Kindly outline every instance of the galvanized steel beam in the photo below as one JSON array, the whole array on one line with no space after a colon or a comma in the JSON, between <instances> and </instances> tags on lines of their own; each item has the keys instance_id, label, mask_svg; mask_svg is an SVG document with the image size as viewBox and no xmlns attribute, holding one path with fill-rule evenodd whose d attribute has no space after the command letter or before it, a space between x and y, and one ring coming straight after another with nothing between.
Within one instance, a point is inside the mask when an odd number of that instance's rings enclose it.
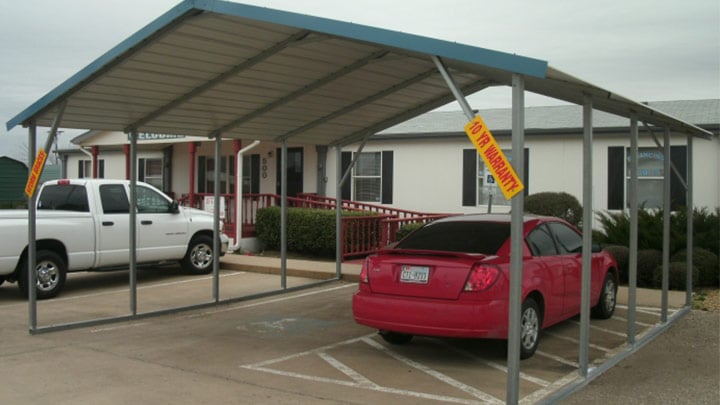
<instances>
[{"instance_id":1,"label":"galvanized steel beam","mask_svg":"<svg viewBox=\"0 0 720 405\"><path fill-rule=\"evenodd\" d=\"M692 307L693 277L693 241L694 223L693 178L693 136L687 135L687 169L686 176L687 180L686 197L687 220L686 227L686 249L687 253L686 260L686 306Z\"/></svg>"},{"instance_id":2,"label":"galvanized steel beam","mask_svg":"<svg viewBox=\"0 0 720 405\"><path fill-rule=\"evenodd\" d=\"M589 360L590 314L590 294L592 266L592 231L593 189L592 174L593 110L593 98L587 94L584 98L583 113L583 196L583 228L581 292L579 359L579 374L583 377L587 377Z\"/></svg>"},{"instance_id":3,"label":"galvanized steel beam","mask_svg":"<svg viewBox=\"0 0 720 405\"><path fill-rule=\"evenodd\" d=\"M663 155L664 159L663 184L663 252L662 274L661 317L661 323L666 323L668 318L668 300L670 248L670 224L671 202L670 188L671 184L670 165L671 156L670 141L670 130L665 128L664 137L664 144Z\"/></svg>"},{"instance_id":4,"label":"galvanized steel beam","mask_svg":"<svg viewBox=\"0 0 720 405\"><path fill-rule=\"evenodd\" d=\"M138 133L137 129L133 129L130 133L130 181L129 228L129 262L130 306L130 311L133 317L137 315L137 180L138 176L137 161L137 143Z\"/></svg>"},{"instance_id":5,"label":"galvanized steel beam","mask_svg":"<svg viewBox=\"0 0 720 405\"><path fill-rule=\"evenodd\" d=\"M636 317L637 295L637 268L638 234L638 135L639 135L637 118L634 114L631 118L631 128L630 140L631 144L630 153L630 181L628 193L630 208L630 223L628 277L628 289L629 293L628 302L627 344L634 344L636 337Z\"/></svg>"}]
</instances>

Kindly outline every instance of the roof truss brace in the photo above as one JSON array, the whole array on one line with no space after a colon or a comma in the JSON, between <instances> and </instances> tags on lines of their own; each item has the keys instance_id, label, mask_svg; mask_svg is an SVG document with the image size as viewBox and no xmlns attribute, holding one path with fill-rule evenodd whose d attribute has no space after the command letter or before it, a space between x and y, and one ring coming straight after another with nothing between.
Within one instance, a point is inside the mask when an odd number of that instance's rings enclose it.
<instances>
[{"instance_id":1,"label":"roof truss brace","mask_svg":"<svg viewBox=\"0 0 720 405\"><path fill-rule=\"evenodd\" d=\"M170 110L174 108L221 83L240 72L260 63L291 45L307 37L310 33L307 31L300 31L277 43L271 47L250 58L222 73L210 80L150 113L131 124L126 128L125 132L130 132L134 128L139 128Z\"/></svg>"},{"instance_id":2,"label":"roof truss brace","mask_svg":"<svg viewBox=\"0 0 720 405\"><path fill-rule=\"evenodd\" d=\"M418 106L391 117L372 126L361 130L354 133L329 145L330 146L339 146L351 144L359 141L368 131L374 133L378 132L391 126L398 124L423 113L446 104L454 99L453 94L445 94ZM482 79L464 86L460 89L464 93L469 94L477 92L495 84L495 82L486 79Z\"/></svg>"},{"instance_id":3,"label":"roof truss brace","mask_svg":"<svg viewBox=\"0 0 720 405\"><path fill-rule=\"evenodd\" d=\"M331 120L337 118L363 106L374 102L414 84L422 81L434 74L435 70L431 69L416 76L363 99L356 102L300 127L276 138L278 142L307 131L308 130Z\"/></svg>"},{"instance_id":4,"label":"roof truss brace","mask_svg":"<svg viewBox=\"0 0 720 405\"><path fill-rule=\"evenodd\" d=\"M250 113L244 116L232 121L225 125L214 131L222 133L229 130L266 113L278 107L296 99L317 89L350 73L364 66L385 56L389 52L384 50L375 52L344 67L308 85L293 92L288 95Z\"/></svg>"}]
</instances>

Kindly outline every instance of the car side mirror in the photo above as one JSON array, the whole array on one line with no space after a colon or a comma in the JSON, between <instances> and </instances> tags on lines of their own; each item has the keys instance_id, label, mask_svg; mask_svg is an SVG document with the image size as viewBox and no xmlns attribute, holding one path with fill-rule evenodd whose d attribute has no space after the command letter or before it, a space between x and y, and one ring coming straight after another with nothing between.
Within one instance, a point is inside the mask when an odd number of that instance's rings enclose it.
<instances>
[{"instance_id":1,"label":"car side mirror","mask_svg":"<svg viewBox=\"0 0 720 405\"><path fill-rule=\"evenodd\" d=\"M591 252L594 253L598 253L602 251L602 248L600 244L598 243L592 243L591 248Z\"/></svg>"},{"instance_id":2,"label":"car side mirror","mask_svg":"<svg viewBox=\"0 0 720 405\"><path fill-rule=\"evenodd\" d=\"M179 212L179 205L177 201L172 201L169 208L169 213L174 214L180 213Z\"/></svg>"}]
</instances>

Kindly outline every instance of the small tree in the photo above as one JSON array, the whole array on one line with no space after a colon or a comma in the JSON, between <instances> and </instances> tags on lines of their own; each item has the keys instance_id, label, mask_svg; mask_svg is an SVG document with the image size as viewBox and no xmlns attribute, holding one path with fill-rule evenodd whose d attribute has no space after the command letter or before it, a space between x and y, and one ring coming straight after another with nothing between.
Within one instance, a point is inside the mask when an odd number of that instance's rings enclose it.
<instances>
[{"instance_id":1,"label":"small tree","mask_svg":"<svg viewBox=\"0 0 720 405\"><path fill-rule=\"evenodd\" d=\"M543 192L530 195L525 199L525 212L534 214L558 217L563 219L576 226L581 225L583 214L583 209L576 197L564 192Z\"/></svg>"}]
</instances>

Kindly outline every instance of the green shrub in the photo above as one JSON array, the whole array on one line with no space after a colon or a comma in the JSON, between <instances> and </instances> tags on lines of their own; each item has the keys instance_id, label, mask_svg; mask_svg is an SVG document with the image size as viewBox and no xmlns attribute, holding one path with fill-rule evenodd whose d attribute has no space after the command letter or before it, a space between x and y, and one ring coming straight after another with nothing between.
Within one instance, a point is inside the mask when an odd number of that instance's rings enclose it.
<instances>
[{"instance_id":1,"label":"green shrub","mask_svg":"<svg viewBox=\"0 0 720 405\"><path fill-rule=\"evenodd\" d=\"M669 264L668 285L669 290L679 290L683 291L686 290L686 278L687 274L686 269L686 263L676 262L672 262ZM658 265L653 272L653 288L662 288L662 265ZM693 265L693 287L697 287L698 273L698 268Z\"/></svg>"},{"instance_id":2,"label":"green shrub","mask_svg":"<svg viewBox=\"0 0 720 405\"><path fill-rule=\"evenodd\" d=\"M396 235L396 240L399 241L410 233L424 225L424 223L418 222L416 223L412 223L404 225L397 230Z\"/></svg>"},{"instance_id":3,"label":"green shrub","mask_svg":"<svg viewBox=\"0 0 720 405\"><path fill-rule=\"evenodd\" d=\"M288 208L287 223L287 249L291 252L313 256L334 258L336 245L336 230L335 223L336 215L335 210L298 208ZM280 207L269 207L258 210L256 216L256 233L258 238L264 245L267 250L280 250L280 216L281 212ZM343 211L342 216L360 216L375 215L372 213L349 211ZM369 239L374 235L366 234Z\"/></svg>"},{"instance_id":4,"label":"green shrub","mask_svg":"<svg viewBox=\"0 0 720 405\"><path fill-rule=\"evenodd\" d=\"M717 287L720 282L720 269L718 256L712 252L702 248L693 248L693 267L697 269L698 273L694 281L694 285L706 287ZM671 256L671 262L679 262L685 264L687 259L687 249L683 249Z\"/></svg>"},{"instance_id":5,"label":"green shrub","mask_svg":"<svg viewBox=\"0 0 720 405\"><path fill-rule=\"evenodd\" d=\"M657 267L662 265L662 252L654 249L644 249L638 250L637 257L637 286L651 288L655 287L654 282L654 272Z\"/></svg>"},{"instance_id":6,"label":"green shrub","mask_svg":"<svg viewBox=\"0 0 720 405\"><path fill-rule=\"evenodd\" d=\"M628 271L629 257L629 250L627 247L618 245L609 245L603 247L603 251L604 250L610 253L615 259L618 265L618 267L620 282L624 283L628 283L628 277L629 269Z\"/></svg>"},{"instance_id":7,"label":"green shrub","mask_svg":"<svg viewBox=\"0 0 720 405\"><path fill-rule=\"evenodd\" d=\"M582 223L583 210L578 200L573 196L564 192L542 192L530 195L526 198L524 204L525 208L525 212L538 215L551 216L562 218L572 224L577 226Z\"/></svg>"},{"instance_id":8,"label":"green shrub","mask_svg":"<svg viewBox=\"0 0 720 405\"><path fill-rule=\"evenodd\" d=\"M702 248L716 253L720 246L720 224L718 220L720 213L720 208L716 209L715 213L711 213L705 208L696 208L693 212L693 247ZM640 209L638 213L638 249L653 249L662 250L663 220L663 210L648 210ZM596 215L606 237L604 243L629 246L630 220L628 212L604 212ZM670 215L670 250L671 254L686 247L687 209L680 209Z\"/></svg>"}]
</instances>

